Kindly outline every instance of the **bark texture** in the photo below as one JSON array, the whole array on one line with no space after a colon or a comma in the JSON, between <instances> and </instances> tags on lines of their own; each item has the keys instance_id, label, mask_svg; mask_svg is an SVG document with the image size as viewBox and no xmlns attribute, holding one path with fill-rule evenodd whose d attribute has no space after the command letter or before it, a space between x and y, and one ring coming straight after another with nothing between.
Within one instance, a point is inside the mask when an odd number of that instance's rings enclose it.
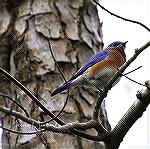
<instances>
[{"instance_id":1,"label":"bark texture","mask_svg":"<svg viewBox=\"0 0 150 149\"><path fill-rule=\"evenodd\" d=\"M0 10L2 15L1 20L2 23L0 29L0 66L11 73L17 79L24 85L34 92L45 106L55 113L56 113L62 108L67 96L67 91L52 98L50 95L52 91L65 81L64 80L58 70L50 53L47 38L50 38L53 53L62 71L68 80L91 55L101 50L103 46L101 25L96 6L93 2L85 0L20 0L9 0L1 3ZM14 147L31 148L49 148L53 149L66 148L73 148L80 149L84 148L91 149L102 148L102 144L82 139L78 137L65 134L57 134L50 132L46 132L36 135L16 135L6 132L4 134L4 148ZM84 87L80 88L73 88L71 91L69 101L63 113L61 114L60 119L63 119L66 123L77 121L81 122L89 120L92 115L94 102L97 97L96 91ZM30 114L35 119L41 121L51 119L40 109L20 90L9 82L4 76L0 76L0 92L7 93L23 105L23 106ZM4 118L5 127L14 128L23 132L28 132L35 131L33 127L12 117L9 115ZM19 108L14 104L6 99L0 99L1 106L6 106L21 112ZM103 103L100 116L105 127L109 127L104 104ZM93 130L88 130L92 132L93 134Z\"/></svg>"}]
</instances>

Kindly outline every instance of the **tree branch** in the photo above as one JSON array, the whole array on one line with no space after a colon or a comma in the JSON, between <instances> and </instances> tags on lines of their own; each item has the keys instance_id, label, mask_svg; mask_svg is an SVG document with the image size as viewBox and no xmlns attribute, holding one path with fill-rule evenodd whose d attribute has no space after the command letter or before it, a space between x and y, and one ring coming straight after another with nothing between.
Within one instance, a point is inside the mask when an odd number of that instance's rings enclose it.
<instances>
[{"instance_id":1,"label":"tree branch","mask_svg":"<svg viewBox=\"0 0 150 149\"><path fill-rule=\"evenodd\" d=\"M37 127L41 126L40 125L37 121L31 118L26 117L24 116L19 112L17 112L11 109L4 107L0 107L0 111L1 111L9 115L14 116L17 118L18 118L29 124L31 124Z\"/></svg>"},{"instance_id":2,"label":"tree branch","mask_svg":"<svg viewBox=\"0 0 150 149\"><path fill-rule=\"evenodd\" d=\"M81 123L77 122L69 123L65 125L57 127L53 125L49 124L45 125L42 125L41 128L43 128L47 130L51 130L52 132L52 125L54 129L53 131L58 132L65 132L65 133L69 131L67 130L71 131L75 129L84 131L88 129L95 128L97 128L99 125L97 121L91 120L90 121L83 123L85 122ZM102 130L101 128L101 133L105 133L106 135L107 131L104 127Z\"/></svg>"},{"instance_id":3,"label":"tree branch","mask_svg":"<svg viewBox=\"0 0 150 149\"><path fill-rule=\"evenodd\" d=\"M83 132L82 137L86 138L90 140L97 141L104 141L106 144L108 149L114 149L118 148L124 137L131 127L136 121L137 119L141 117L143 113L146 109L150 102L150 79L148 82L147 80L145 84L146 86L148 88L137 93L137 97L138 99L129 109L126 113L121 119L116 126L111 132L107 132L107 130L103 129L100 131L102 132L101 135L95 136L84 133ZM33 119L25 117L20 113L10 109L0 107L0 111L2 111L7 114L11 114L11 115L16 117L28 123L29 124L33 125L38 129L44 129L42 131L46 130L51 131L58 133L68 133L69 131L72 132L78 132L78 130L82 130L83 131L92 128L102 128L99 122L92 120L88 122L84 123L69 123L63 126L55 126L51 124L43 125L41 127L40 123ZM17 133L19 132L12 131L10 132ZM40 131L41 132L41 130L38 130L37 133ZM80 135L81 131L80 133L79 131L79 137ZM29 133L32 134L32 133L33 132ZM77 130L74 129L79 129Z\"/></svg>"},{"instance_id":4,"label":"tree branch","mask_svg":"<svg viewBox=\"0 0 150 149\"><path fill-rule=\"evenodd\" d=\"M142 116L144 111L146 111L146 109L150 103L150 79L149 81L145 81L147 82L145 83L147 87L146 89L138 92L137 94L137 98L138 98L128 110L115 127L111 132L108 137L106 143L108 147L108 149L115 149L119 147L119 146L126 134L132 126L137 120L138 119Z\"/></svg>"},{"instance_id":5,"label":"tree branch","mask_svg":"<svg viewBox=\"0 0 150 149\"><path fill-rule=\"evenodd\" d=\"M81 132L83 131L92 128L96 128L101 125L96 123L98 122L92 120L88 122L84 123L69 123L65 125L61 126L56 126L52 124L48 124L44 125L41 126L41 123L33 119L29 118L28 118L24 116L20 113L15 111L8 108L2 107L0 107L0 111L1 111L9 115L10 113L12 117L13 116L14 116L25 122L34 126L38 129L42 129L58 133L68 133L72 132L77 135L84 138L95 141L101 141L105 140L106 133L108 136L106 128L101 127L104 129L101 129L102 135L102 136L89 135L89 134ZM19 132L14 131L10 131L13 133L17 133L18 134ZM36 132L32 132L28 134L32 134ZM10 130L6 128L5 130L9 131ZM37 133L39 132L42 130L38 130ZM82 130L82 131L78 131L78 130ZM21 134L21 132L19 133Z\"/></svg>"},{"instance_id":6,"label":"tree branch","mask_svg":"<svg viewBox=\"0 0 150 149\"><path fill-rule=\"evenodd\" d=\"M139 25L146 29L146 30L150 32L150 28L147 27L147 26L140 22L134 20L128 19L124 17L122 17L118 15L113 13L104 7L95 0L93 1L102 9L112 15L125 21L131 22Z\"/></svg>"}]
</instances>

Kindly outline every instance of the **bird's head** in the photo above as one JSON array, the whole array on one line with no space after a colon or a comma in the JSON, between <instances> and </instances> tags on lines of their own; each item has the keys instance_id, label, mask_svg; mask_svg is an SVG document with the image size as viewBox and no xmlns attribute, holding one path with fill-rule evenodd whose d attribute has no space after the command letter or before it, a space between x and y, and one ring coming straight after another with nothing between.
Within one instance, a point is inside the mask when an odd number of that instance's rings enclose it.
<instances>
[{"instance_id":1,"label":"bird's head","mask_svg":"<svg viewBox=\"0 0 150 149\"><path fill-rule=\"evenodd\" d=\"M116 41L112 43L107 47L110 48L116 48L125 49L126 45L126 43L129 41L123 42L120 41Z\"/></svg>"}]
</instances>

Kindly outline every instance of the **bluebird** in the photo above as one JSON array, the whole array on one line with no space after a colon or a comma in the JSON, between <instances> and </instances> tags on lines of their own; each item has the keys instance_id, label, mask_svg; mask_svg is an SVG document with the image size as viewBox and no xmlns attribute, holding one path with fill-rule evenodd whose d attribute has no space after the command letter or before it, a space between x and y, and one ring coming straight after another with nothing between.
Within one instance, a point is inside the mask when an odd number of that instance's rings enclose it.
<instances>
[{"instance_id":1,"label":"bluebird","mask_svg":"<svg viewBox=\"0 0 150 149\"><path fill-rule=\"evenodd\" d=\"M110 45L100 52L99 52L91 57L75 74L73 77L62 85L52 92L51 96L53 96L73 86L87 86L97 88L98 90L102 90L107 84L113 76L118 70L126 61L126 55L124 51L126 44L129 41L124 42L118 41L116 41L110 44ZM118 83L119 79L113 84L113 86Z\"/></svg>"}]
</instances>

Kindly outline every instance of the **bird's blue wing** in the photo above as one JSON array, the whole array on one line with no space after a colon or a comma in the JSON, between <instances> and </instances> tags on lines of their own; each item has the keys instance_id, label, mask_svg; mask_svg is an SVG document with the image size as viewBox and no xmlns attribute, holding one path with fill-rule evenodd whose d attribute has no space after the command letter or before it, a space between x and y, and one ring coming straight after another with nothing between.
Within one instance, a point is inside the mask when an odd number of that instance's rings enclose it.
<instances>
[{"instance_id":1,"label":"bird's blue wing","mask_svg":"<svg viewBox=\"0 0 150 149\"><path fill-rule=\"evenodd\" d=\"M107 49L105 50L104 50L100 52L99 52L91 57L85 64L85 65L81 67L69 81L76 79L76 78L82 74L89 68L98 62L105 59L109 54L109 50Z\"/></svg>"},{"instance_id":2,"label":"bird's blue wing","mask_svg":"<svg viewBox=\"0 0 150 149\"><path fill-rule=\"evenodd\" d=\"M61 86L57 88L57 89L52 92L51 96L53 96L65 90L70 86L71 86L72 82L72 80L76 79L77 77L81 75L89 68L98 62L105 59L109 54L109 53L108 49L106 49L101 52L99 52L91 57L85 64L85 65L81 67L71 79L66 82Z\"/></svg>"}]
</instances>

